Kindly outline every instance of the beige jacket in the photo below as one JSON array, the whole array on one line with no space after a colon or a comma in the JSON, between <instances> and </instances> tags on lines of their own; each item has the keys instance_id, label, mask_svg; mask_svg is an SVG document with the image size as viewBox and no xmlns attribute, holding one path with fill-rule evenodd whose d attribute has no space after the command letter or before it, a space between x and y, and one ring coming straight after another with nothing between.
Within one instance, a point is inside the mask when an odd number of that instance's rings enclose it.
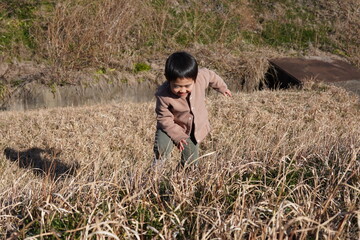
<instances>
[{"instance_id":1,"label":"beige jacket","mask_svg":"<svg viewBox=\"0 0 360 240\"><path fill-rule=\"evenodd\" d=\"M205 89L209 86L223 94L228 88L224 81L217 74L210 70L204 68L199 70L196 81L191 93L188 98L182 98L172 93L171 91L169 82L167 81L160 86L155 94L156 100L157 128L162 130L177 144L180 140L189 138L194 120L194 135L197 142L201 142L210 131L210 126L208 118L208 113L205 104Z\"/></svg>"}]
</instances>

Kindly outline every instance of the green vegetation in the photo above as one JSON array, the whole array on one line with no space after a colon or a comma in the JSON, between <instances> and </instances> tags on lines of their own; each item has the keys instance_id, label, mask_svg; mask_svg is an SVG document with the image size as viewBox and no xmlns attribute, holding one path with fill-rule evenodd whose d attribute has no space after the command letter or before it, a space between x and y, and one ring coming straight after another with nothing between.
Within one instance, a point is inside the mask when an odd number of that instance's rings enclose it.
<instances>
[{"instance_id":1,"label":"green vegetation","mask_svg":"<svg viewBox=\"0 0 360 240\"><path fill-rule=\"evenodd\" d=\"M51 93L54 94L56 93L57 89L57 84L55 83L51 83L49 86L50 90L51 88Z\"/></svg>"},{"instance_id":2,"label":"green vegetation","mask_svg":"<svg viewBox=\"0 0 360 240\"><path fill-rule=\"evenodd\" d=\"M315 44L313 45L320 46L324 45L329 41L326 35L322 32L318 31L310 26L301 26L290 23L283 23L276 21L272 21L274 22L269 22L264 26L264 30L261 36L266 44L273 46L277 46L294 47L297 49L302 50L308 48L310 44Z\"/></svg>"},{"instance_id":3,"label":"green vegetation","mask_svg":"<svg viewBox=\"0 0 360 240\"><path fill-rule=\"evenodd\" d=\"M138 73L143 71L147 71L151 70L151 66L145 63L136 63L134 66L134 73Z\"/></svg>"},{"instance_id":4,"label":"green vegetation","mask_svg":"<svg viewBox=\"0 0 360 240\"><path fill-rule=\"evenodd\" d=\"M38 10L48 8L48 11L53 11L53 4L49 1L25 0L26 1L18 0L3 0L0 4L0 28L1 26L0 35L0 51L9 54L13 57L24 58L29 57L20 49L24 48L30 53L34 54L38 48L36 40L37 34L44 34L35 32L35 25L38 24L41 20L38 15Z\"/></svg>"},{"instance_id":5,"label":"green vegetation","mask_svg":"<svg viewBox=\"0 0 360 240\"><path fill-rule=\"evenodd\" d=\"M297 3L297 1L263 1L252 1L254 9L261 13L262 17L259 19L262 23L262 31L258 34L244 31L243 35L247 40L255 44L268 45L274 47L281 47L287 49L292 49L305 51L310 47L314 47L328 51L334 52L336 48L336 42L333 41L330 34L335 31L331 24L324 21L318 21L321 19L317 15L321 12L316 5L305 5ZM269 12L275 12L273 16L268 16ZM279 14L275 13L279 10Z\"/></svg>"}]
</instances>

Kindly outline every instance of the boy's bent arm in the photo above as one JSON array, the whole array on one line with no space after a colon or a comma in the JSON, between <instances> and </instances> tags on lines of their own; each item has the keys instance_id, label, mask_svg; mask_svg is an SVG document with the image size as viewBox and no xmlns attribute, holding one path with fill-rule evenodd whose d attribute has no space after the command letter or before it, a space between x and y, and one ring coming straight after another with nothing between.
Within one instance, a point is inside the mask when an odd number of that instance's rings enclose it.
<instances>
[{"instance_id":1,"label":"boy's bent arm","mask_svg":"<svg viewBox=\"0 0 360 240\"><path fill-rule=\"evenodd\" d=\"M162 130L177 144L183 139L187 139L189 136L185 133L183 128L179 125L175 123L174 118L174 116L169 109L169 105L164 102L161 98L157 96L156 105L156 109L155 109L157 116L157 128L161 129Z\"/></svg>"},{"instance_id":2,"label":"boy's bent arm","mask_svg":"<svg viewBox=\"0 0 360 240\"><path fill-rule=\"evenodd\" d=\"M228 88L226 84L222 78L213 71L205 68L204 70L203 68L204 76L205 78L210 87L223 94L226 94L226 92L229 92Z\"/></svg>"}]
</instances>

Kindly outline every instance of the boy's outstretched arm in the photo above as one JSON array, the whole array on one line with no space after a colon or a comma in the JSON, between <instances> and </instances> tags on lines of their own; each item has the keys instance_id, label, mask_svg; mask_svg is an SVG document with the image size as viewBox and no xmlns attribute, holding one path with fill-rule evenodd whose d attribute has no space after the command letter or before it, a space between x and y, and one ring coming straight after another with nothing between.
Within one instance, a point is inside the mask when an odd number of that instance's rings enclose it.
<instances>
[{"instance_id":1,"label":"boy's outstretched arm","mask_svg":"<svg viewBox=\"0 0 360 240\"><path fill-rule=\"evenodd\" d=\"M229 96L230 97L232 96L231 92L228 88L226 84L222 78L213 71L205 68L201 70L204 73L207 84L208 85L212 88L221 93L225 96Z\"/></svg>"}]
</instances>

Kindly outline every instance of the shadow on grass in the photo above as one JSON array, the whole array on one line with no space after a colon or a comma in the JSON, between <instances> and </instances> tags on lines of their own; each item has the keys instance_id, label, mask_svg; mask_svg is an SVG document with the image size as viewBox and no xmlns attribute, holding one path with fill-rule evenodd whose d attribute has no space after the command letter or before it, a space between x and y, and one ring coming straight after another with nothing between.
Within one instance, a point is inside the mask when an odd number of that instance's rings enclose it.
<instances>
[{"instance_id":1,"label":"shadow on grass","mask_svg":"<svg viewBox=\"0 0 360 240\"><path fill-rule=\"evenodd\" d=\"M7 159L13 162L18 162L19 167L32 169L36 175L45 176L55 179L69 175L74 175L79 167L79 164L76 162L71 165L63 163L58 157L60 152L52 148L48 149L43 149L34 147L24 151L18 151L14 149L10 148L5 148L4 153Z\"/></svg>"}]
</instances>

